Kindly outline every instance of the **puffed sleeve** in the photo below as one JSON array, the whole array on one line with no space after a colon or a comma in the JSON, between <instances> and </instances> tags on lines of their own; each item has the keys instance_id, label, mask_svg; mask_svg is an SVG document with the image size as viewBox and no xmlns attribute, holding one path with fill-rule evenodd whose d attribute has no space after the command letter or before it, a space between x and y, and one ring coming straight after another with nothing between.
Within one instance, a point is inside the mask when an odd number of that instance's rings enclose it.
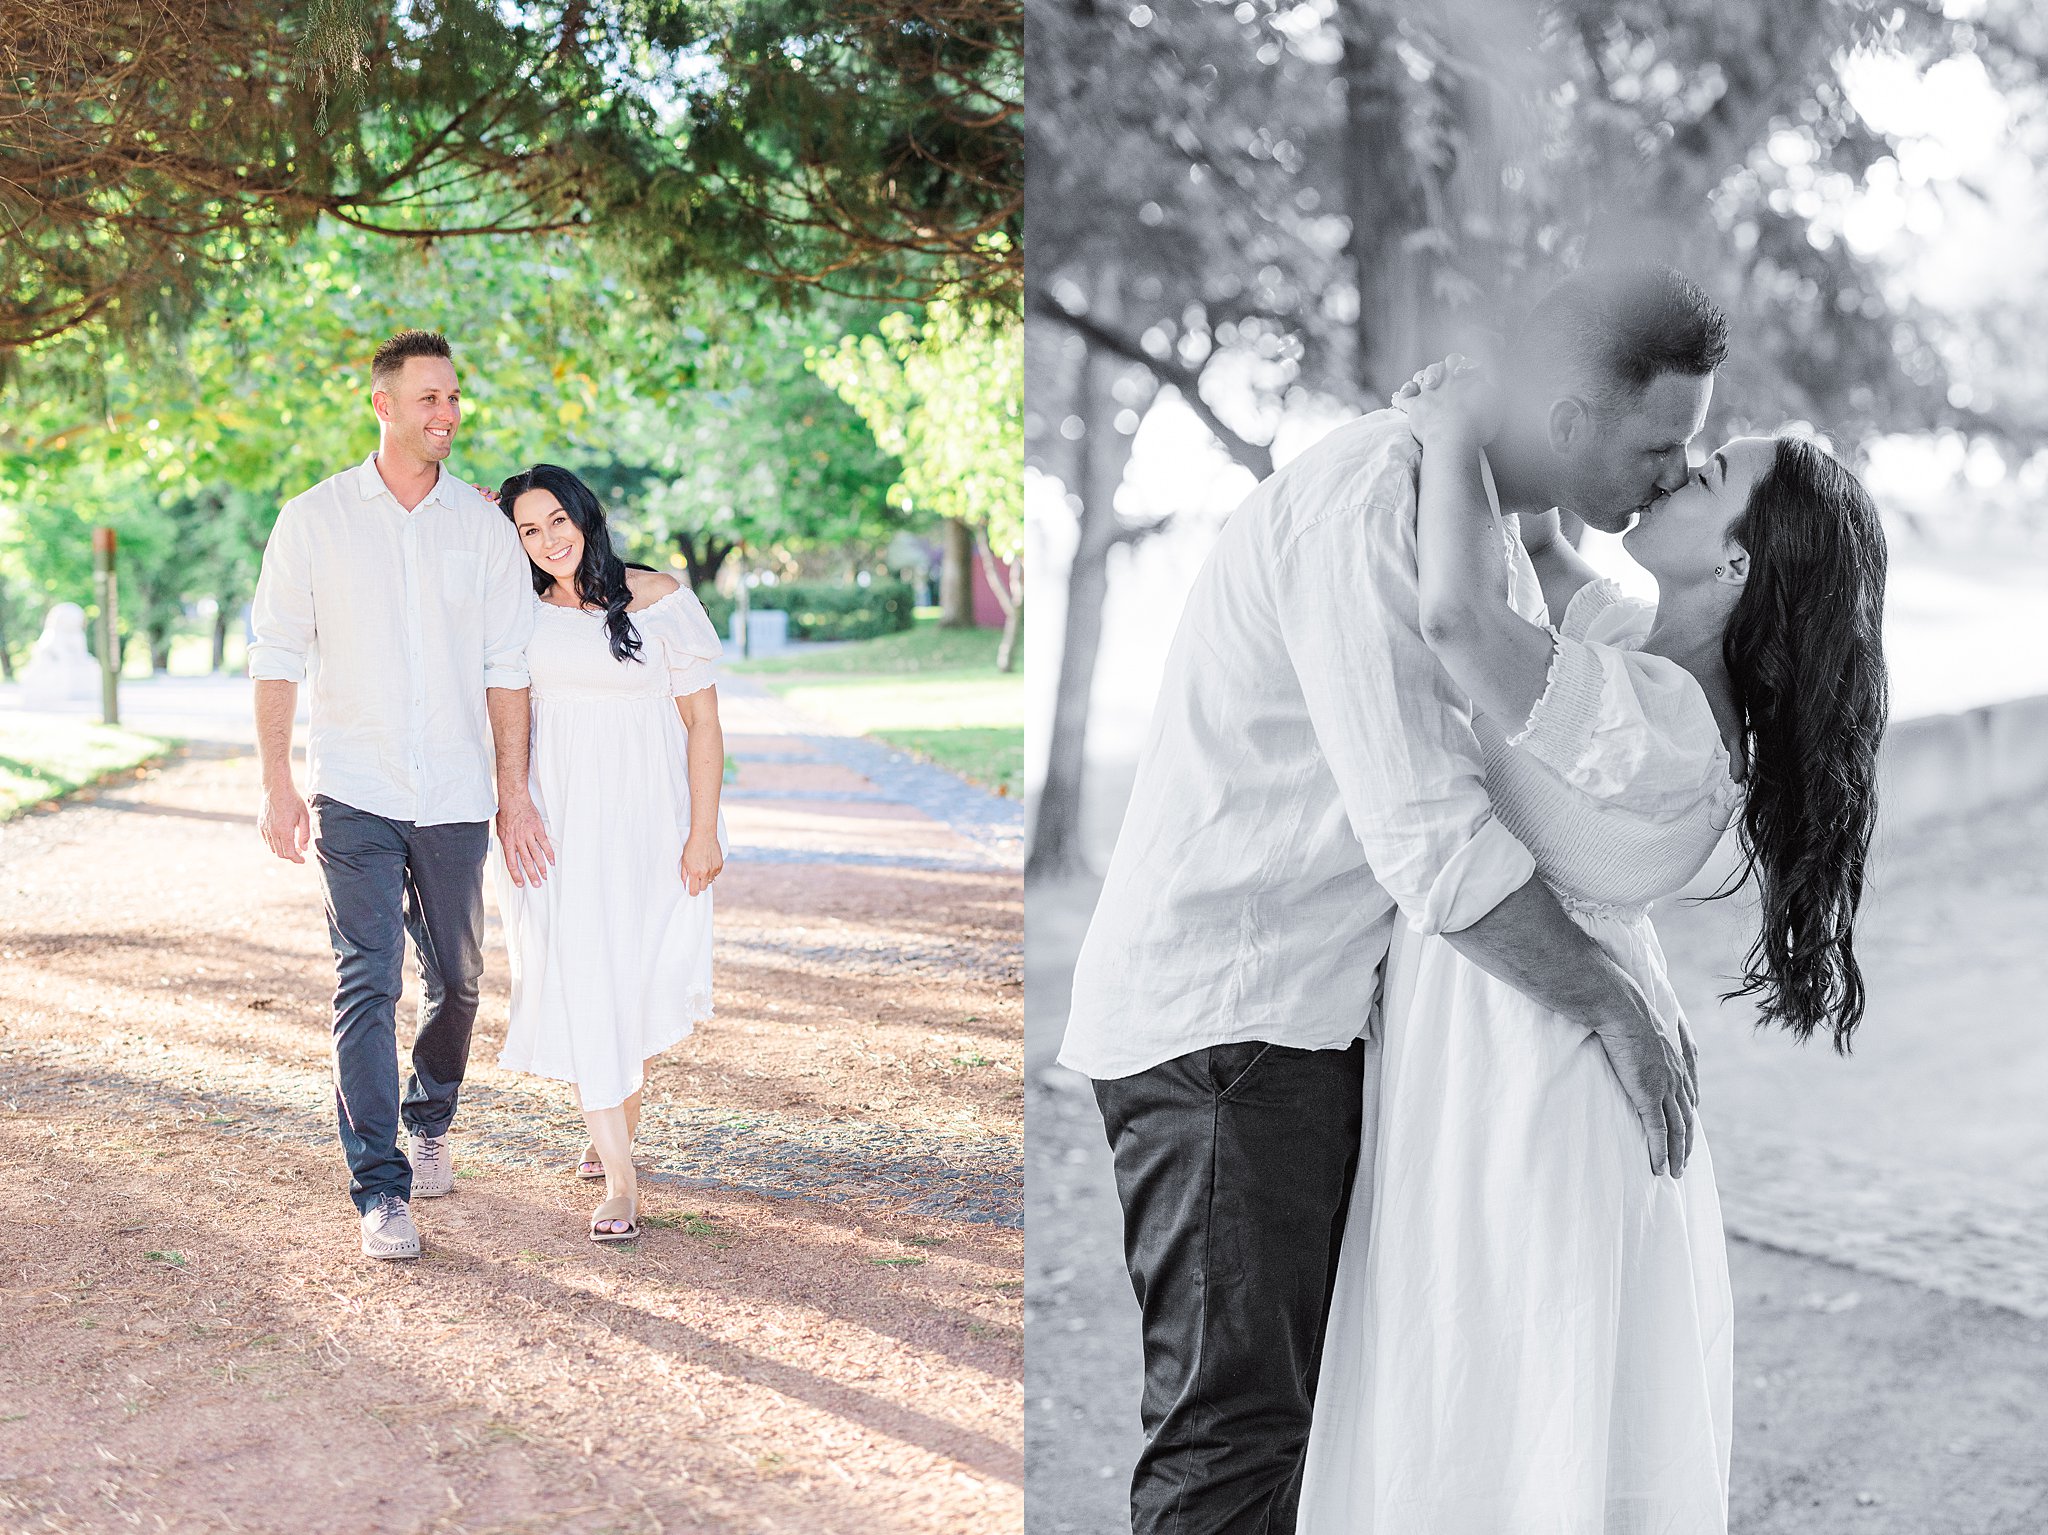
<instances>
[{"instance_id":1,"label":"puffed sleeve","mask_svg":"<svg viewBox=\"0 0 2048 1535\"><path fill-rule=\"evenodd\" d=\"M1674 661L1626 647L1647 628L1655 609L1622 595L1612 582L1593 582L1573 598L1560 627L1546 687L1522 729L1507 740L1584 792L1606 799L1626 793L1638 810L1658 801L1675 806L1724 795L1728 785L1726 750L1712 709L1695 679Z\"/></svg>"},{"instance_id":2,"label":"puffed sleeve","mask_svg":"<svg viewBox=\"0 0 2048 1535\"><path fill-rule=\"evenodd\" d=\"M648 610L660 613L656 631L668 664L672 696L681 697L714 685L718 677L716 664L723 650L718 635L699 599L685 586Z\"/></svg>"}]
</instances>

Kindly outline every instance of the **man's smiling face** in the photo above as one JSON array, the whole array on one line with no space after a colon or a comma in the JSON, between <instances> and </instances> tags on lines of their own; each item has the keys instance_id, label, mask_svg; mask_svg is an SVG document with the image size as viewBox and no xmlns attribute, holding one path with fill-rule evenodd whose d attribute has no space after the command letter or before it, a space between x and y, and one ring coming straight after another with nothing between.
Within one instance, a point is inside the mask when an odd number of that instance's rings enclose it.
<instances>
[{"instance_id":1,"label":"man's smiling face","mask_svg":"<svg viewBox=\"0 0 2048 1535\"><path fill-rule=\"evenodd\" d=\"M455 369L450 359L431 356L407 357L387 386L374 391L372 403L384 427L387 446L427 463L437 463L448 457L461 420L461 397Z\"/></svg>"}]
</instances>

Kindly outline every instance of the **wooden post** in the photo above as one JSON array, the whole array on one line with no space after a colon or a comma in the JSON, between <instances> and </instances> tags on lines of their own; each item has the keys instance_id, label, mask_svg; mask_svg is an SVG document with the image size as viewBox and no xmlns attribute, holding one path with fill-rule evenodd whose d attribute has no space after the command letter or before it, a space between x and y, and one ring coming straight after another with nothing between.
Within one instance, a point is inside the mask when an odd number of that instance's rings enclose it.
<instances>
[{"instance_id":1,"label":"wooden post","mask_svg":"<svg viewBox=\"0 0 2048 1535\"><path fill-rule=\"evenodd\" d=\"M739 642L742 659L750 654L750 605L744 546L736 545L732 552L737 561L736 606L735 610L739 620Z\"/></svg>"},{"instance_id":2,"label":"wooden post","mask_svg":"<svg viewBox=\"0 0 2048 1535\"><path fill-rule=\"evenodd\" d=\"M102 681L103 720L108 725L118 725L118 679L120 667L117 582L115 561L116 535L113 528L99 527L93 529L94 585L99 614L99 658Z\"/></svg>"}]
</instances>

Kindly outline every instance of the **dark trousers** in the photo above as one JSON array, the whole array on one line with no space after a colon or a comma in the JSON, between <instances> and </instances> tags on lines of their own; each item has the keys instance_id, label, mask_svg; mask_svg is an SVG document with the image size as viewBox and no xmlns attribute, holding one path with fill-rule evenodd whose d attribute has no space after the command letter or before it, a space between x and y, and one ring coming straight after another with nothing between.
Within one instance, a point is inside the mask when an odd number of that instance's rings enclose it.
<instances>
[{"instance_id":1,"label":"dark trousers","mask_svg":"<svg viewBox=\"0 0 2048 1535\"><path fill-rule=\"evenodd\" d=\"M482 966L482 869L488 846L487 822L425 826L384 818L317 794L313 799L314 841L337 972L333 1028L338 1129L351 1174L351 1197L361 1212L385 1193L411 1198L411 1165L397 1144L399 1125L428 1136L445 1133L455 1113L477 1010ZM395 1017L403 978L404 936L410 933L425 988L412 1053L412 1070L400 1099Z\"/></svg>"},{"instance_id":2,"label":"dark trousers","mask_svg":"<svg viewBox=\"0 0 2048 1535\"><path fill-rule=\"evenodd\" d=\"M1359 1157L1364 1044L1318 1052L1253 1042L1203 1049L1126 1078L1096 1082L1124 1212L1126 1261L1141 1311L1145 1364L1142 1416L1146 1440L1132 1480L1133 1535L1283 1535L1293 1531L1319 1359L1347 1204Z\"/></svg>"}]
</instances>

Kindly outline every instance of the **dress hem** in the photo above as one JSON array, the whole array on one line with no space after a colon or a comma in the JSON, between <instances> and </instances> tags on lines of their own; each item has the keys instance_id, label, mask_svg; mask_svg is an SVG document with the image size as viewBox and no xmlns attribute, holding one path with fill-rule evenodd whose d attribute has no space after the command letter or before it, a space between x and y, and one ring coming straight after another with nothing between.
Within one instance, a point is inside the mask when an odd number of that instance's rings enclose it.
<instances>
[{"instance_id":1,"label":"dress hem","mask_svg":"<svg viewBox=\"0 0 2048 1535\"><path fill-rule=\"evenodd\" d=\"M691 1007L684 1016L681 1028L642 1055L642 1061L665 1052L693 1034L697 1024L709 1021L715 1016L709 1001ZM496 1062L500 1069L583 1087L574 1075L511 1059L508 1052L501 1052ZM615 1102L597 1104L585 1102L582 1106L585 1111L594 1111L617 1107L644 1086L644 1072L635 1072L632 1080Z\"/></svg>"}]
</instances>

